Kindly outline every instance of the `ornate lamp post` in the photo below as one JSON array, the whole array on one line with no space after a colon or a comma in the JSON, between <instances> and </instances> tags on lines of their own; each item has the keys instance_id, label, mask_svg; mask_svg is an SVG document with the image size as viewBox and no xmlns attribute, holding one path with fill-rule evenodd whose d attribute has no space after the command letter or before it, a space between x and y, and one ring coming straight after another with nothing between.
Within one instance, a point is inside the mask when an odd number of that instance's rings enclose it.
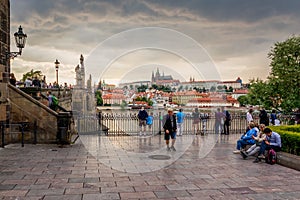
<instances>
[{"instance_id":1,"label":"ornate lamp post","mask_svg":"<svg viewBox=\"0 0 300 200\"><path fill-rule=\"evenodd\" d=\"M60 63L56 58L56 61L54 62L55 66L56 74L56 80L58 91L58 98L60 95L60 87L58 81L58 71Z\"/></svg>"},{"instance_id":2,"label":"ornate lamp post","mask_svg":"<svg viewBox=\"0 0 300 200\"><path fill-rule=\"evenodd\" d=\"M19 52L7 52L7 59L12 59L22 54L22 50L25 46L26 41L27 37L27 35L23 33L23 30L21 26L19 26L18 32L16 32L14 33L15 41L17 48L19 48Z\"/></svg>"},{"instance_id":3,"label":"ornate lamp post","mask_svg":"<svg viewBox=\"0 0 300 200\"><path fill-rule=\"evenodd\" d=\"M56 82L59 88L58 79L58 73L60 62L56 59L55 63L54 61L56 72Z\"/></svg>"}]
</instances>

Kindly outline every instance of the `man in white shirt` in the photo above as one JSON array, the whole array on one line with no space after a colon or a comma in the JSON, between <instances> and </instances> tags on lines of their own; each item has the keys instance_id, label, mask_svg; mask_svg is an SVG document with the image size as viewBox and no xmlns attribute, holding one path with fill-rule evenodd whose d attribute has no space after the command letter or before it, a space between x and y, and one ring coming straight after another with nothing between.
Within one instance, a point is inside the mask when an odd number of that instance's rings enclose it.
<instances>
[{"instance_id":1,"label":"man in white shirt","mask_svg":"<svg viewBox=\"0 0 300 200\"><path fill-rule=\"evenodd\" d=\"M252 120L253 122L253 115L252 117L253 110L251 107L247 113L247 116L246 114L248 125Z\"/></svg>"}]
</instances>

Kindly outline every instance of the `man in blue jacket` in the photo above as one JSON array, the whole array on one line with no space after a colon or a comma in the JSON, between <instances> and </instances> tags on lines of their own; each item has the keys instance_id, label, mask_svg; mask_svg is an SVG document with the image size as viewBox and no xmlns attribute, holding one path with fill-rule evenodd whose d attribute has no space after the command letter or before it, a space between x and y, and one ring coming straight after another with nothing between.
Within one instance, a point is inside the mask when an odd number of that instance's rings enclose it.
<instances>
[{"instance_id":1,"label":"man in blue jacket","mask_svg":"<svg viewBox=\"0 0 300 200\"><path fill-rule=\"evenodd\" d=\"M242 135L241 139L237 141L237 145L236 149L238 149L232 152L235 153L240 153L241 149L245 148L246 145L251 145L255 144L255 140L253 139L252 135L256 137L257 137L257 131L258 130L254 129L255 125L254 122L250 122L249 125L250 130L245 133L247 134L243 135Z\"/></svg>"},{"instance_id":2,"label":"man in blue jacket","mask_svg":"<svg viewBox=\"0 0 300 200\"><path fill-rule=\"evenodd\" d=\"M276 152L281 151L281 138L279 134L275 132L273 132L270 128L265 128L264 131L265 135L266 133L266 137L265 141L262 142L260 150L257 157L254 161L256 163L260 161L260 159L266 158L264 156L265 150L269 150L272 149L276 151Z\"/></svg>"}]
</instances>

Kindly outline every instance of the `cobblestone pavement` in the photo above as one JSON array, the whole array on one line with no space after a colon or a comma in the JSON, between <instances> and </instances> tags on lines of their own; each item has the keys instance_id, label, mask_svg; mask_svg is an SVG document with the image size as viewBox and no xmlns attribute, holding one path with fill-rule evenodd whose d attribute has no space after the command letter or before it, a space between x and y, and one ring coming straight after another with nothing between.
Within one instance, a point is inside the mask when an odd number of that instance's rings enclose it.
<instances>
[{"instance_id":1,"label":"cobblestone pavement","mask_svg":"<svg viewBox=\"0 0 300 200\"><path fill-rule=\"evenodd\" d=\"M162 136L140 138L136 137L118 138L109 139L114 145L131 152L148 153L158 148L165 149L156 153L158 161L150 157L144 157L144 165L150 165L148 161L167 163L164 167L147 172L130 173L115 169L114 164L117 157L120 161L116 165L125 165L129 162L121 159L123 155L110 154L110 147L101 150L106 152L106 156L91 153L91 149L86 145L93 143L102 144L91 140L87 144L82 140L71 146L61 148L56 145L32 145L26 144L23 149L20 144L7 145L4 149L0 149L0 199L54 200L59 199L73 200L124 199L176 199L180 200L205 199L244 199L300 199L300 172L278 165L269 165L265 163L253 164L253 158L244 160L238 155L232 153L238 135L223 136L214 144L209 143L211 136L196 136L191 140L186 136L179 137L175 147L180 150L182 145L188 145L184 141L191 141L190 145L183 153L173 157L174 152L167 152L163 144ZM164 158L177 158L169 163ZM134 157L128 155L130 162L135 162ZM203 150L211 148L209 152ZM106 162L101 162L102 158Z\"/></svg>"}]
</instances>

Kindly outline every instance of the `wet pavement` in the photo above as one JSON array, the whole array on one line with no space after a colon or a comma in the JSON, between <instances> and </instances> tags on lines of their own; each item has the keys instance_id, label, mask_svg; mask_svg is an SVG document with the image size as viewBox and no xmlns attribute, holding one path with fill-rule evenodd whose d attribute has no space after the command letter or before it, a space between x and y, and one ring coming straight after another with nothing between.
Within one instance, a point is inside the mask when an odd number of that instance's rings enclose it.
<instances>
[{"instance_id":1,"label":"wet pavement","mask_svg":"<svg viewBox=\"0 0 300 200\"><path fill-rule=\"evenodd\" d=\"M20 144L7 145L4 149L0 149L0 199L37 200L68 199L73 200L114 199L210 199L300 199L300 172L278 165L269 165L265 163L253 163L254 158L243 160L240 155L233 154L235 143L239 135L217 137L213 135L203 136L186 136L178 137L175 146L177 151L166 152L163 136L129 137L100 137L93 135L81 135L76 144L61 148L56 145L32 145L26 144L23 149Z\"/></svg>"}]
</instances>

